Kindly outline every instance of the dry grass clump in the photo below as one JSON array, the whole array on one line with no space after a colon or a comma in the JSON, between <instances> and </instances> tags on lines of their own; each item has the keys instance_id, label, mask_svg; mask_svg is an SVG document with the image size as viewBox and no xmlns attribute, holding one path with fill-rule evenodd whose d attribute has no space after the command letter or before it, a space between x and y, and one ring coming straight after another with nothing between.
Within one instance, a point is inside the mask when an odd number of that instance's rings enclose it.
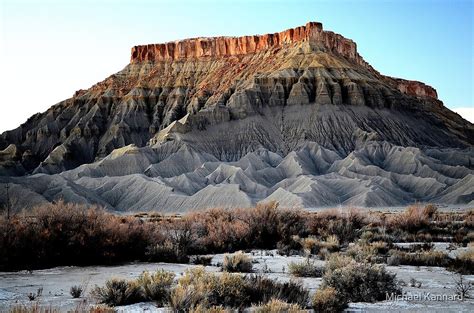
<instances>
[{"instance_id":1,"label":"dry grass clump","mask_svg":"<svg viewBox=\"0 0 474 313\"><path fill-rule=\"evenodd\" d=\"M278 313L282 312L291 313L296 313L305 312L301 306L297 304L291 304L278 299L271 299L271 300L264 304L256 307L252 307L252 312L259 313Z\"/></svg>"},{"instance_id":2,"label":"dry grass clump","mask_svg":"<svg viewBox=\"0 0 474 313\"><path fill-rule=\"evenodd\" d=\"M324 256L330 253L338 251L340 249L340 245L338 237L334 235L330 235L325 238L325 240L320 240L313 236L306 237L301 239L301 245L303 249L306 254L312 254L317 255Z\"/></svg>"},{"instance_id":3,"label":"dry grass clump","mask_svg":"<svg viewBox=\"0 0 474 313\"><path fill-rule=\"evenodd\" d=\"M239 252L232 254L225 254L222 266L222 270L226 272L235 272L248 273L252 272L252 259L244 253L240 251Z\"/></svg>"},{"instance_id":4,"label":"dry grass clump","mask_svg":"<svg viewBox=\"0 0 474 313\"><path fill-rule=\"evenodd\" d=\"M195 268L187 271L178 281L177 285L172 289L170 297L170 305L173 310L179 312L186 312L194 310L198 308L205 309L219 306L242 309L248 307L253 303L265 303L274 298L290 303L295 303L301 305L306 306L308 298L308 291L299 284L291 282L285 283L281 283L258 276L241 276L236 274L226 273L218 275L204 271L202 268Z\"/></svg>"},{"instance_id":5,"label":"dry grass clump","mask_svg":"<svg viewBox=\"0 0 474 313\"><path fill-rule=\"evenodd\" d=\"M128 281L123 279L111 279L106 282L105 286L101 287L97 286L91 291L91 295L96 299L98 303L105 304L109 306L116 306L125 305L147 301L153 301L160 305L164 305L169 302L170 294L170 290L174 280L175 274L161 270L153 273L143 272L137 279Z\"/></svg>"},{"instance_id":6,"label":"dry grass clump","mask_svg":"<svg viewBox=\"0 0 474 313\"><path fill-rule=\"evenodd\" d=\"M332 287L325 287L317 290L313 296L311 304L315 312L326 313L342 312L347 307L347 303L346 299L341 299L338 294L336 290Z\"/></svg>"},{"instance_id":7,"label":"dry grass clump","mask_svg":"<svg viewBox=\"0 0 474 313\"><path fill-rule=\"evenodd\" d=\"M141 302L145 300L141 291L138 283L134 281L128 281L121 279L112 279L107 281L104 287L96 286L91 292L92 295L97 301L99 303L105 304L109 306L115 306L126 305Z\"/></svg>"},{"instance_id":8,"label":"dry grass clump","mask_svg":"<svg viewBox=\"0 0 474 313\"><path fill-rule=\"evenodd\" d=\"M354 259L348 256L338 253L333 253L335 254L331 254L327 261L325 265L326 272L333 271L339 268L341 268L347 266L355 261Z\"/></svg>"},{"instance_id":9,"label":"dry grass clump","mask_svg":"<svg viewBox=\"0 0 474 313\"><path fill-rule=\"evenodd\" d=\"M245 281L243 276L226 273L219 275L207 272L202 268L194 268L186 271L184 275L178 281L177 285L172 289L170 297L170 305L172 309L178 312L186 312L200 307L205 308L221 305L227 307L242 307L248 304L248 297L245 291Z\"/></svg>"},{"instance_id":10,"label":"dry grass clump","mask_svg":"<svg viewBox=\"0 0 474 313\"><path fill-rule=\"evenodd\" d=\"M317 266L314 261L310 261L310 260L311 259L307 258L303 261L299 262L293 262L289 263L288 268L290 273L295 276L300 277L322 277L324 270L324 268L320 266Z\"/></svg>"},{"instance_id":11,"label":"dry grass clump","mask_svg":"<svg viewBox=\"0 0 474 313\"><path fill-rule=\"evenodd\" d=\"M380 238L384 238L386 236L379 236L378 234L371 231L364 231L361 235L360 239L357 242L349 244L349 245L346 251L347 255L353 258L357 261L362 262L381 263L385 260L385 256L393 245L390 240L386 241L380 240Z\"/></svg>"},{"instance_id":12,"label":"dry grass clump","mask_svg":"<svg viewBox=\"0 0 474 313\"><path fill-rule=\"evenodd\" d=\"M356 244L350 245L346 252L346 254L354 259L359 262L380 263L382 262L383 256L388 250L388 245L384 242L378 241L371 243L366 243L360 242Z\"/></svg>"},{"instance_id":13,"label":"dry grass clump","mask_svg":"<svg viewBox=\"0 0 474 313\"><path fill-rule=\"evenodd\" d=\"M141 289L142 296L149 301L153 301L161 306L165 304L169 300L171 286L173 282L175 277L174 273L163 271L165 270L161 270L153 273L144 272L138 277L137 282Z\"/></svg>"}]
</instances>

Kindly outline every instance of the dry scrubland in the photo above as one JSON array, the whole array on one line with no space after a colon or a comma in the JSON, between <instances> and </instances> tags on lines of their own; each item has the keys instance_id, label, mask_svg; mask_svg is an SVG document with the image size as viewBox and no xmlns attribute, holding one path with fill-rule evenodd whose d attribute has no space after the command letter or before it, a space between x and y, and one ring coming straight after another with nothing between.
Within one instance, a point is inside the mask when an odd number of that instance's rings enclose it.
<instances>
[{"instance_id":1,"label":"dry scrubland","mask_svg":"<svg viewBox=\"0 0 474 313\"><path fill-rule=\"evenodd\" d=\"M474 210L458 213L439 212L434 205L412 206L400 213L364 212L351 209L314 212L292 209L279 209L276 203L261 204L255 208L230 210L215 209L178 216L165 216L157 214L138 214L134 216L118 216L99 209L58 202L15 215L9 219L3 216L0 223L0 271L29 270L65 265L117 264L133 261L144 261L209 265L213 253L228 253L220 264L222 273L206 272L205 267L190 269L178 278L174 273L162 271L148 272L133 280L111 279L102 286L95 286L90 293L100 305L89 310L106 311L108 307L151 301L179 312L222 311L229 308L253 308L258 312L298 311L311 308L318 312L333 312L343 310L349 302L373 302L385 300L386 293L400 293L403 286L410 283L416 286L417 281L403 282L387 270L385 265L441 266L457 274L472 274L474 267L474 252L472 245L474 238ZM288 264L288 271L295 277L322 277L322 283L316 292L311 294L299 281L279 282L253 272L252 259L247 255L235 251L251 249L276 249L280 255L304 255L306 260ZM451 248L466 247L463 252L454 256L433 248L433 242L446 242ZM82 297L82 286L71 286L71 297ZM459 284L458 292L463 293L462 288L470 288L468 282ZM35 308L17 307L16 311L35 310Z\"/></svg>"}]
</instances>

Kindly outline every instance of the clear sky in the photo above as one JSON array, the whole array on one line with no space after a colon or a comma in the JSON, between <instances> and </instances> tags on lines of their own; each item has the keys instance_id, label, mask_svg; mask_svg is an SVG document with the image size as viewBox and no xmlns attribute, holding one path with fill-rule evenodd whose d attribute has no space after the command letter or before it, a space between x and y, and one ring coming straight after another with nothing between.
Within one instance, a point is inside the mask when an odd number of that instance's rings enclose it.
<instances>
[{"instance_id":1,"label":"clear sky","mask_svg":"<svg viewBox=\"0 0 474 313\"><path fill-rule=\"evenodd\" d=\"M357 42L360 54L382 74L422 81L436 88L440 98L448 106L474 122L473 59L473 0L409 0L297 1L259 0L249 1L154 1L86 0L82 1L50 0L37 1L13 0L0 0L1 35L0 56L0 131L15 128L33 114L44 111L52 105L73 95L74 91L86 88L123 68L129 61L131 47L138 44L156 43L191 37L224 35L233 36L276 32L312 21L322 22L325 29L334 31Z\"/></svg>"}]
</instances>

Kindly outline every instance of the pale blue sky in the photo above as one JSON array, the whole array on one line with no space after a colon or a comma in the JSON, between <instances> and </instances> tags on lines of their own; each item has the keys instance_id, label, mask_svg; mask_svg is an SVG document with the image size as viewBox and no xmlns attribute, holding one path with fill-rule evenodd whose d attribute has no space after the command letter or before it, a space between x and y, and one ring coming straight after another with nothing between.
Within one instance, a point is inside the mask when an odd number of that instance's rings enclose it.
<instances>
[{"instance_id":1,"label":"pale blue sky","mask_svg":"<svg viewBox=\"0 0 474 313\"><path fill-rule=\"evenodd\" d=\"M360 54L383 74L426 82L437 89L440 99L450 108L473 108L473 1L465 0L339 1L263 1L122 1L118 0L74 1L47 1L1 0L1 34L0 57L2 66L0 88L0 131L16 127L34 113L43 111L55 103L71 96L75 90L87 88L124 67L129 61L131 47L138 44L156 43L191 37L224 35L233 36L275 32L314 21L322 22L325 29L334 31L357 42Z\"/></svg>"}]
</instances>

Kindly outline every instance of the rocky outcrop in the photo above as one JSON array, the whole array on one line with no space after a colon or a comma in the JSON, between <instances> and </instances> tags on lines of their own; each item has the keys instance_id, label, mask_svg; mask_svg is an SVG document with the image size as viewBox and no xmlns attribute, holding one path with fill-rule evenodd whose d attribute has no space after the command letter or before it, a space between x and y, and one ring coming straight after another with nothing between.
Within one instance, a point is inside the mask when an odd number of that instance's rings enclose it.
<instances>
[{"instance_id":1,"label":"rocky outcrop","mask_svg":"<svg viewBox=\"0 0 474 313\"><path fill-rule=\"evenodd\" d=\"M72 98L62 101L43 113L34 115L18 128L0 135L0 175L21 175L27 173L57 173L105 158L115 149L132 144L140 147L164 145L172 150L186 144L200 151L206 151L219 160L235 160L254 150L262 147L284 156L308 140L347 156L367 138L378 138L396 145L421 147L425 146L462 148L474 145L474 126L443 106L434 89L422 83L384 76L371 67L358 53L356 43L340 35L323 29L321 23L312 23L278 33L258 36L198 38L162 44L133 47L130 63L122 70L86 90L78 90Z\"/></svg>"},{"instance_id":2,"label":"rocky outcrop","mask_svg":"<svg viewBox=\"0 0 474 313\"><path fill-rule=\"evenodd\" d=\"M281 48L287 45L295 43L313 40L319 40L323 31L321 23L310 22L303 26L287 30L278 33L262 35L237 37L227 37L195 38L161 44L142 45L133 47L131 53L131 63L135 63L147 61L154 62L207 57L214 58L226 57L250 54L274 48Z\"/></svg>"},{"instance_id":3,"label":"rocky outcrop","mask_svg":"<svg viewBox=\"0 0 474 313\"><path fill-rule=\"evenodd\" d=\"M421 82L416 81L412 81L400 79L395 79L397 86L398 90L399 90L403 93L416 96L419 97L430 97L436 99L437 99L437 93L435 89Z\"/></svg>"}]
</instances>

